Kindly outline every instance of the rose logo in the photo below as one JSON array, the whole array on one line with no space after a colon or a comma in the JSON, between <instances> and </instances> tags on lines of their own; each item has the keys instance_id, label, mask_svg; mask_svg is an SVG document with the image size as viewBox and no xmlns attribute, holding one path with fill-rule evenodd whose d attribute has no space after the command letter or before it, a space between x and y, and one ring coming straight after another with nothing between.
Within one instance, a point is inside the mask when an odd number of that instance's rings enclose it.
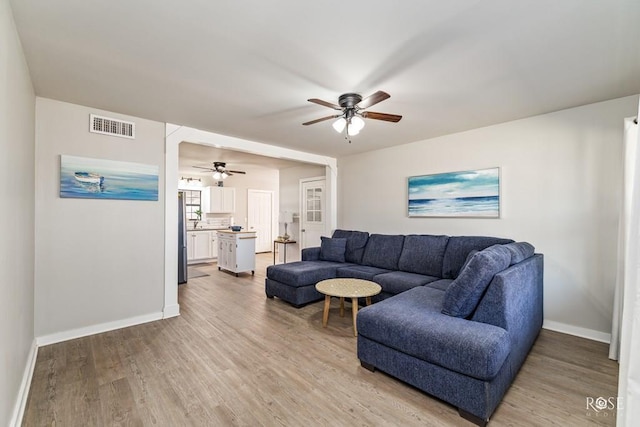
<instances>
[{"instance_id":1,"label":"rose logo","mask_svg":"<svg viewBox=\"0 0 640 427\"><path fill-rule=\"evenodd\" d=\"M595 402L595 407L599 410L607 409L608 403L606 399L602 397L598 397Z\"/></svg>"}]
</instances>

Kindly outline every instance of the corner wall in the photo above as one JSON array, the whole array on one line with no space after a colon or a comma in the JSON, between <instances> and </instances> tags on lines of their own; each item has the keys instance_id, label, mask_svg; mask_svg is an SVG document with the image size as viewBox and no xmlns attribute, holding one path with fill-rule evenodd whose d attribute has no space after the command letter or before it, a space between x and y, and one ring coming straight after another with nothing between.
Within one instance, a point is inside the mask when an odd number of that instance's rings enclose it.
<instances>
[{"instance_id":1,"label":"corner wall","mask_svg":"<svg viewBox=\"0 0 640 427\"><path fill-rule=\"evenodd\" d=\"M20 420L26 401L33 364L35 360L34 329L34 160L35 96L29 73L8 0L0 0L0 198L2 205L0 212L0 292L0 394L0 425L17 425Z\"/></svg>"},{"instance_id":2,"label":"corner wall","mask_svg":"<svg viewBox=\"0 0 640 427\"><path fill-rule=\"evenodd\" d=\"M164 302L164 124L87 107L41 98L36 98L36 208L35 225L36 247L35 296L35 332L40 345L161 318ZM147 201L59 198L60 155L67 155L159 165L159 201ZM136 122L136 139L129 139L88 132L90 113Z\"/></svg>"},{"instance_id":3,"label":"corner wall","mask_svg":"<svg viewBox=\"0 0 640 427\"><path fill-rule=\"evenodd\" d=\"M637 114L638 96L631 96L381 150L339 159L339 227L381 233L472 235L500 236L531 242L545 257L545 327L604 341L609 339L616 268L617 230L622 188L622 154L623 118ZM407 178L416 175L497 167L501 167L501 219L407 218ZM380 165L388 165L382 174Z\"/></svg>"}]
</instances>

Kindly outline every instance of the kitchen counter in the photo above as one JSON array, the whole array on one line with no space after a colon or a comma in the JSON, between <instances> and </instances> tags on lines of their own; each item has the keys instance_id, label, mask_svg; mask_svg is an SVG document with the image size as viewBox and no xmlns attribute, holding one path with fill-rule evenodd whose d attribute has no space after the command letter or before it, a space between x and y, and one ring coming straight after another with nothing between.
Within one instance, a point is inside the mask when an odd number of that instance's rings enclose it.
<instances>
[{"instance_id":1,"label":"kitchen counter","mask_svg":"<svg viewBox=\"0 0 640 427\"><path fill-rule=\"evenodd\" d=\"M197 228L193 228L191 227L187 228L187 231L215 231L228 230L228 227L222 227L204 226L198 226Z\"/></svg>"}]
</instances>

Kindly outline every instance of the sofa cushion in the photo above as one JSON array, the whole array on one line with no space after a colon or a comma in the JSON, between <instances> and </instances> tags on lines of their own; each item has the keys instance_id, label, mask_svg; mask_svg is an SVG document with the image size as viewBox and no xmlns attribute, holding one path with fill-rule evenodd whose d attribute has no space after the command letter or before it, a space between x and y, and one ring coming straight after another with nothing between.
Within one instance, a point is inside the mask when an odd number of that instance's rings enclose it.
<instances>
[{"instance_id":1,"label":"sofa cushion","mask_svg":"<svg viewBox=\"0 0 640 427\"><path fill-rule=\"evenodd\" d=\"M436 277L402 271L394 271L374 276L373 280L381 286L383 291L392 294L398 294L414 287L421 286L439 279Z\"/></svg>"},{"instance_id":2,"label":"sofa cushion","mask_svg":"<svg viewBox=\"0 0 640 427\"><path fill-rule=\"evenodd\" d=\"M322 236L321 239L321 245L320 252L319 256L320 260L328 261L341 262L345 262L346 238L330 238Z\"/></svg>"},{"instance_id":3,"label":"sofa cushion","mask_svg":"<svg viewBox=\"0 0 640 427\"><path fill-rule=\"evenodd\" d=\"M368 232L355 231L336 229L333 233L332 238L347 238L345 257L346 262L360 264L364 253L364 249L367 243L369 236Z\"/></svg>"},{"instance_id":4,"label":"sofa cushion","mask_svg":"<svg viewBox=\"0 0 640 427\"><path fill-rule=\"evenodd\" d=\"M336 277L336 271L338 267L342 267L350 264L326 261L300 261L283 264L273 265L267 267L267 278L295 287L313 285L322 280L328 279Z\"/></svg>"},{"instance_id":5,"label":"sofa cushion","mask_svg":"<svg viewBox=\"0 0 640 427\"><path fill-rule=\"evenodd\" d=\"M429 283L424 286L437 289L444 291L446 291L453 281L452 279L440 279Z\"/></svg>"},{"instance_id":6,"label":"sofa cushion","mask_svg":"<svg viewBox=\"0 0 640 427\"><path fill-rule=\"evenodd\" d=\"M511 252L502 245L495 245L473 255L470 261L453 282L446 291L442 308L442 313L450 316L466 318L472 314L479 302L487 287L495 274L509 267L511 259Z\"/></svg>"},{"instance_id":7,"label":"sofa cushion","mask_svg":"<svg viewBox=\"0 0 640 427\"><path fill-rule=\"evenodd\" d=\"M404 235L392 235L372 234L369 237L362 260L363 265L376 267L389 270L398 270L398 262L402 251L404 239Z\"/></svg>"},{"instance_id":8,"label":"sofa cushion","mask_svg":"<svg viewBox=\"0 0 640 427\"><path fill-rule=\"evenodd\" d=\"M398 263L398 269L403 271L437 277L441 277L442 273L442 264L449 237L442 235L406 235L404 241L402 251Z\"/></svg>"},{"instance_id":9,"label":"sofa cushion","mask_svg":"<svg viewBox=\"0 0 640 427\"><path fill-rule=\"evenodd\" d=\"M480 251L490 246L498 244L505 244L512 243L514 240L493 237L471 236L453 236L449 238L446 250L444 255L442 268L442 278L456 279L470 251L475 249Z\"/></svg>"},{"instance_id":10,"label":"sofa cushion","mask_svg":"<svg viewBox=\"0 0 640 427\"><path fill-rule=\"evenodd\" d=\"M420 286L394 296L360 310L357 317L357 329L359 335L422 360L465 375L482 380L491 380L496 376L510 352L510 340L507 331L496 326L448 316L440 312L445 292L426 286Z\"/></svg>"},{"instance_id":11,"label":"sofa cushion","mask_svg":"<svg viewBox=\"0 0 640 427\"><path fill-rule=\"evenodd\" d=\"M336 272L336 276L342 278L356 278L360 279L373 281L373 278L377 275L387 273L391 270L382 269L377 267L358 265L349 265L345 266L339 266Z\"/></svg>"},{"instance_id":12,"label":"sofa cushion","mask_svg":"<svg viewBox=\"0 0 640 427\"><path fill-rule=\"evenodd\" d=\"M461 268L460 271L463 271L464 269L468 264L474 255L480 251L474 249L467 255L466 259Z\"/></svg>"},{"instance_id":13,"label":"sofa cushion","mask_svg":"<svg viewBox=\"0 0 640 427\"><path fill-rule=\"evenodd\" d=\"M522 261L534 255L535 250L534 246L527 242L517 242L504 245L511 253L511 260L510 265L513 265Z\"/></svg>"}]
</instances>

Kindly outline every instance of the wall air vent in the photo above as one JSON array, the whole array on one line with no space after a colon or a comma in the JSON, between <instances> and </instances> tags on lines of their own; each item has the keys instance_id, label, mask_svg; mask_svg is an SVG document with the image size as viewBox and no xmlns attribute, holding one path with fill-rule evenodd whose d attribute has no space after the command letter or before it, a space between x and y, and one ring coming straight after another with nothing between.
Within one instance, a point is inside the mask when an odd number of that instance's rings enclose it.
<instances>
[{"instance_id":1,"label":"wall air vent","mask_svg":"<svg viewBox=\"0 0 640 427\"><path fill-rule=\"evenodd\" d=\"M90 113L90 132L127 138L134 139L135 137L135 123L96 115Z\"/></svg>"}]
</instances>

